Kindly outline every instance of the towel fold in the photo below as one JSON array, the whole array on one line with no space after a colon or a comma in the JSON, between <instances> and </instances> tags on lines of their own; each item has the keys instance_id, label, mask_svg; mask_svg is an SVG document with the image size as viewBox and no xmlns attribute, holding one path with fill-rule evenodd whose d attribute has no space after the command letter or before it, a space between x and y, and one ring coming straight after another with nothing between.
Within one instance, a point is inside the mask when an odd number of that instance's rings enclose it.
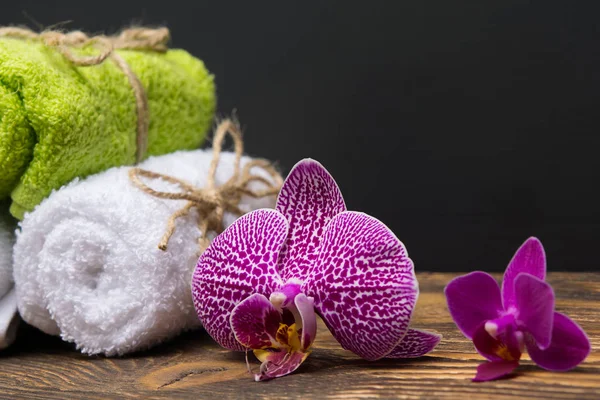
<instances>
[{"instance_id":1,"label":"towel fold","mask_svg":"<svg viewBox=\"0 0 600 400\"><path fill-rule=\"evenodd\" d=\"M0 199L12 196L11 213L20 219L54 190L76 177L83 177L116 166L134 163L136 154L137 114L133 89L124 73L109 59L98 65L79 67L74 66L55 49L34 41L6 38L0 38L0 172ZM182 50L172 50L162 53L147 51L119 50L118 54L127 62L144 87L147 95L150 120L147 155L160 155L178 150L198 148L211 122L215 106L214 79L206 70L203 63ZM93 49L82 49L90 53Z\"/></svg>"},{"instance_id":2,"label":"towel fold","mask_svg":"<svg viewBox=\"0 0 600 400\"><path fill-rule=\"evenodd\" d=\"M166 229L168 217L185 205L186 201L158 199L133 186L128 177L129 167L119 167L69 184L51 195L21 222L14 250L14 272L19 312L25 321L50 334L61 335L64 340L74 342L82 352L90 354L120 355L152 346L183 331L200 325L193 306L190 287L191 275L198 258L198 238L200 234L196 212L177 220L177 226L165 253L156 247ZM212 153L203 149L150 158L141 164L141 168L182 179L200 188L205 185ZM235 154L223 152L216 176L216 183L220 185L233 175ZM275 197L255 198L243 197L239 206L245 211L274 206ZM158 191L177 191L177 186L161 180L153 180L148 185ZM223 224L230 225L237 217L226 212ZM253 167L252 172L271 180L267 172ZM263 184L252 181L249 188L258 190ZM242 166L251 159L243 156Z\"/></svg>"}]
</instances>

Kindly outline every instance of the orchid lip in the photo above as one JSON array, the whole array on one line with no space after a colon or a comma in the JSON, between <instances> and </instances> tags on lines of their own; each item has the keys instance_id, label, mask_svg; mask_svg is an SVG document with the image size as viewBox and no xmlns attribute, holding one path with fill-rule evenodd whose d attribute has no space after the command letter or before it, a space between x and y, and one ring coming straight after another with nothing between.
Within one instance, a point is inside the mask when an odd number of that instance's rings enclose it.
<instances>
[{"instance_id":1,"label":"orchid lip","mask_svg":"<svg viewBox=\"0 0 600 400\"><path fill-rule=\"evenodd\" d=\"M265 295L255 294L247 298L238 304L231 314L230 323L235 336L239 343L248 349L253 350L254 355L262 362L259 373L254 375L256 380L267 380L288 374L298 368L310 353L309 349L316 335L316 314L314 308L314 300L301 292L296 284L292 283L296 287L283 287L270 295L271 302ZM287 297L284 292L292 293Z\"/></svg>"}]
</instances>

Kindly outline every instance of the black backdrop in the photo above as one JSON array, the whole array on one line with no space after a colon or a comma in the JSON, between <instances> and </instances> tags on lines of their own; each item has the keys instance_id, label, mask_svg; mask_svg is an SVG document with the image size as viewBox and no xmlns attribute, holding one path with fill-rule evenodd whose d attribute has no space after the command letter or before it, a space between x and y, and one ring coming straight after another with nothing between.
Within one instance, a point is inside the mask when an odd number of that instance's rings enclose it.
<instances>
[{"instance_id":1,"label":"black backdrop","mask_svg":"<svg viewBox=\"0 0 600 400\"><path fill-rule=\"evenodd\" d=\"M131 23L169 26L173 37L172 46L185 48L204 60L217 79L220 115L227 115L235 108L245 129L248 153L277 160L286 172L299 160L309 156L322 162L337 179L350 209L364 211L386 222L406 245L419 270L502 270L519 244L533 234L545 243L551 270L600 270L596 248L600 228L599 157L600 43L598 2L518 1L296 1L100 1L37 1L2 1L0 24L50 25L72 19L64 28L111 33Z\"/></svg>"}]
</instances>

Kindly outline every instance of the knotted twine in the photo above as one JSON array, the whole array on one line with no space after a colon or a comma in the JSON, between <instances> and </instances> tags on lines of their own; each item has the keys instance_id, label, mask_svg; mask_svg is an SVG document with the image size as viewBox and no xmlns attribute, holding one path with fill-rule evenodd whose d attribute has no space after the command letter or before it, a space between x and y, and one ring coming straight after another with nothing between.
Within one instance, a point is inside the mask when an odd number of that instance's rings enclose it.
<instances>
[{"instance_id":1,"label":"knotted twine","mask_svg":"<svg viewBox=\"0 0 600 400\"><path fill-rule=\"evenodd\" d=\"M213 141L213 157L210 164L205 188L198 188L178 178L138 168L132 168L129 172L129 178L134 185L148 194L161 199L180 200L188 200L187 204L182 208L171 215L167 222L167 228L158 246L161 250L166 251L170 239L176 228L176 219L188 215L192 208L196 208L198 213L198 227L201 233L198 242L201 254L211 244L207 233L212 232L219 234L224 230L223 221L224 213L229 212L239 216L246 213L239 208L241 197L245 195L255 198L277 195L283 183L282 177L268 160L256 159L250 161L241 168L241 158L243 154L243 143L241 131L238 124L226 119L217 126ZM220 159L223 143L227 133L233 138L235 155L233 176L221 186L217 186L215 176ZM156 191L141 181L141 177L152 179L161 179L167 182L178 185L183 191L177 193ZM253 167L262 168L272 178L272 182L265 178L251 173ZM266 186L260 190L252 190L247 187L248 183L257 181Z\"/></svg>"},{"instance_id":2,"label":"knotted twine","mask_svg":"<svg viewBox=\"0 0 600 400\"><path fill-rule=\"evenodd\" d=\"M103 63L107 58L111 59L127 78L135 96L137 120L136 153L136 163L140 162L146 153L148 137L149 116L147 95L143 86L138 78L127 63L115 50L120 49L161 52L166 52L170 34L167 28L150 29L144 28L133 28L127 29L117 36L107 36L101 35L90 37L80 31L74 31L66 33L50 30L37 33L26 28L14 27L1 27L0 32L1 37L38 41L57 50L66 59L74 65L83 67L97 65ZM72 49L85 47L93 46L100 50L100 54L87 56L74 54Z\"/></svg>"}]
</instances>

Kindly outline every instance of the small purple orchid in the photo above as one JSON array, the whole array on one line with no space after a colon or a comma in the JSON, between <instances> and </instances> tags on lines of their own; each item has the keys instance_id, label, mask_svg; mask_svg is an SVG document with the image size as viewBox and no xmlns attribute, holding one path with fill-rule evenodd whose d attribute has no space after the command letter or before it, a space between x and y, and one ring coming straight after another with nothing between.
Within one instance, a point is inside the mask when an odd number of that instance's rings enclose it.
<instances>
[{"instance_id":1,"label":"small purple orchid","mask_svg":"<svg viewBox=\"0 0 600 400\"><path fill-rule=\"evenodd\" d=\"M555 297L551 286L545 282L546 268L545 252L540 241L532 237L519 248L505 271L501 290L494 278L486 273L478 271L453 279L445 289L449 311L457 326L466 337L472 340L478 352L491 362L482 364L478 368L474 381L488 381L508 375L518 366L522 353L526 349L531 359L539 366L547 370L562 371L574 368L586 358L590 351L590 342L583 329L566 316L554 310Z\"/></svg>"},{"instance_id":2,"label":"small purple orchid","mask_svg":"<svg viewBox=\"0 0 600 400\"><path fill-rule=\"evenodd\" d=\"M366 359L419 357L432 350L440 340L440 335L409 328L412 312L418 296L418 286L412 262L404 246L383 223L363 213L348 212L337 184L324 167L316 161L306 159L297 164L284 182L275 210L261 209L244 215L217 237L200 258L192 279L192 291L196 310L205 329L222 346L231 350L246 351L251 349L262 364L255 380L264 380L286 375L296 370L309 354L317 329L316 312L320 315L334 336L343 347Z\"/></svg>"}]
</instances>

